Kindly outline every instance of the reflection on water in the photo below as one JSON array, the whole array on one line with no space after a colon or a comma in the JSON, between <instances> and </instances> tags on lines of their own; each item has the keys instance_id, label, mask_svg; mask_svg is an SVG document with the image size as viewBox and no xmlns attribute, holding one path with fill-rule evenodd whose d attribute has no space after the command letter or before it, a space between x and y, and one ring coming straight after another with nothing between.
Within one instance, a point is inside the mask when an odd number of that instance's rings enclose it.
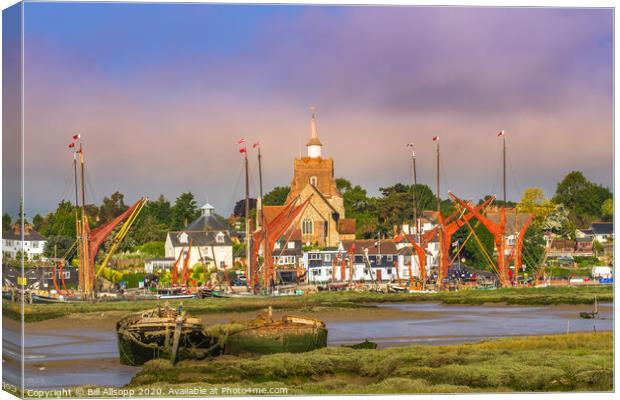
<instances>
[{"instance_id":1,"label":"reflection on water","mask_svg":"<svg viewBox=\"0 0 620 400\"><path fill-rule=\"evenodd\" d=\"M569 332L590 332L595 329L600 331L613 329L613 310L611 304L599 304L599 316L603 319L591 320L579 318L579 311L590 311L592 306L542 306L532 307L510 306L465 306L445 305L437 303L402 303L400 304L381 304L378 308L393 309L411 312L412 317L394 320L333 322L327 321L330 345L348 344L362 341L367 338L378 343L380 347L411 344L447 344L481 340L487 338L514 336L543 335Z\"/></svg>"},{"instance_id":2,"label":"reflection on water","mask_svg":"<svg viewBox=\"0 0 620 400\"><path fill-rule=\"evenodd\" d=\"M459 343L497 337L552 334L577 331L608 330L613 330L613 312L611 304L599 304L599 315L606 319L588 320L579 318L579 311L590 311L592 306L542 306L532 307L510 306L458 306L433 303L381 304L371 318L345 318L334 313L324 318L329 332L328 337L329 345L335 346L360 342L367 338L383 347L411 344L426 344L433 345ZM66 387L79 385L122 386L128 383L140 368L119 365L116 332L111 326L104 328L88 320L78 322L65 320L62 329L43 328L38 322L26 325L25 352L25 387L38 389ZM3 380L13 383L19 383L19 332L8 329L6 323L3 338ZM397 318L386 316L395 310L399 311ZM356 310L347 310L348 314Z\"/></svg>"}]
</instances>

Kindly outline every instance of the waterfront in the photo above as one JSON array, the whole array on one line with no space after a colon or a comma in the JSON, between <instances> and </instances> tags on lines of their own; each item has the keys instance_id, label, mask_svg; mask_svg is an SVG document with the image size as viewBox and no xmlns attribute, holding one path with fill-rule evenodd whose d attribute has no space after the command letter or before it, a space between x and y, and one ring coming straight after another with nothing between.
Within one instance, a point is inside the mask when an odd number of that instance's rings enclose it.
<instances>
[{"instance_id":1,"label":"waterfront","mask_svg":"<svg viewBox=\"0 0 620 400\"><path fill-rule=\"evenodd\" d=\"M350 309L316 308L312 311L293 311L294 314L306 315L324 320L329 331L328 346L338 346L362 341L368 339L378 343L380 348L416 344L438 345L479 341L484 339L514 336L541 335L570 332L593 332L595 323L597 331L609 331L613 329L613 303L599 304L601 320L584 320L579 317L580 311L591 311L592 305L507 306L501 305L446 305L434 302L419 303L398 303ZM140 368L120 365L117 352L115 325L123 313L116 311L70 316L26 324L25 351L26 387L43 389L82 385L121 386L128 384ZM19 323L4 318L5 332L3 345L6 350L3 360L3 380L14 383L20 369L15 357L19 352ZM207 324L247 319L254 316L255 312L204 314L199 317ZM283 313L275 312L276 317Z\"/></svg>"}]
</instances>

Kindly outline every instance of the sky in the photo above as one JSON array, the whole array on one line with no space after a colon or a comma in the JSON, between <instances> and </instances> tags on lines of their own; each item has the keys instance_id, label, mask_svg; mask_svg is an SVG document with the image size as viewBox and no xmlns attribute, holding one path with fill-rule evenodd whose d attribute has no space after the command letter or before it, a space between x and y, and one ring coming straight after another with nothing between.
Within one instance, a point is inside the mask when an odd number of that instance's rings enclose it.
<instances>
[{"instance_id":1,"label":"sky","mask_svg":"<svg viewBox=\"0 0 620 400\"><path fill-rule=\"evenodd\" d=\"M97 201L119 189L130 203L145 195L154 198L161 193L172 200L182 192L193 191L200 206L207 201L225 216L244 195L242 175L243 160L235 145L239 138L262 143L264 190L291 184L293 159L304 153L309 134L310 106L316 107L318 131L325 157L334 157L336 177L344 177L376 196L380 187L411 182L411 158L405 143L415 143L419 182L435 186L435 146L430 138L440 136L442 197L450 190L467 200L501 192L501 142L496 133L505 129L508 152L508 199L518 200L526 187L541 187L551 197L559 181L571 170L582 170L589 180L613 187L613 15L611 9L239 5L83 3L26 3L24 9L25 205L27 214L51 212L61 199L72 199L72 152L66 147L75 131L82 135L87 166L87 202ZM250 150L251 196L258 196L256 153Z\"/></svg>"}]
</instances>

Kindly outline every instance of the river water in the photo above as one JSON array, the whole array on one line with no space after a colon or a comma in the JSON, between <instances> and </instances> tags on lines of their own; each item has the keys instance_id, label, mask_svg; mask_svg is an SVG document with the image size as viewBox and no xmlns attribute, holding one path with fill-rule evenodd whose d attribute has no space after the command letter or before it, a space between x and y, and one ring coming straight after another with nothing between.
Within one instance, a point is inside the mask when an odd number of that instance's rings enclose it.
<instances>
[{"instance_id":1,"label":"river water","mask_svg":"<svg viewBox=\"0 0 620 400\"><path fill-rule=\"evenodd\" d=\"M613 331L613 310L611 304L599 304L599 315L603 319L589 320L579 318L579 311L591 311L592 307L587 305L539 306L458 306L435 303L382 304L374 308L343 310L330 310L308 313L298 313L325 320L328 330L328 344L334 346L356 343L368 339L377 343L382 347L416 344L436 345L469 342L498 337L536 335L584 331ZM49 389L81 385L122 386L128 383L140 368L120 365L118 358L115 324L120 317L109 313L90 318L70 317L26 324L25 345L25 387L33 389ZM3 381L19 385L19 364L20 344L19 325L15 322L3 318ZM205 324L253 318L254 313L232 313L201 316Z\"/></svg>"}]
</instances>

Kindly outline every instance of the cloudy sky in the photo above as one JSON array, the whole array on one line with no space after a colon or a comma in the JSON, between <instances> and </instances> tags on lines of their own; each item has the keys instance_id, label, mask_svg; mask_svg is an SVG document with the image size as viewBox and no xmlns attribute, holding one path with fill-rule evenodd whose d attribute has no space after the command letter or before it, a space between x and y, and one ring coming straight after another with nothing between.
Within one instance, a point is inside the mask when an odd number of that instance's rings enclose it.
<instances>
[{"instance_id":1,"label":"cloudy sky","mask_svg":"<svg viewBox=\"0 0 620 400\"><path fill-rule=\"evenodd\" d=\"M201 204L208 199L223 215L231 212L233 202L243 197L242 162L235 142L241 137L262 143L265 190L291 183L293 159L308 140L309 106L315 105L323 155L335 158L336 177L345 177L376 195L380 187L411 180L410 159L405 144L414 141L418 158L418 181L434 185L434 136L440 135L442 150L442 195L448 190L470 199L501 191L500 144L496 131L506 130L509 156L508 197L516 201L525 187L540 186L551 196L559 179L572 170L582 170L590 180L612 187L613 162L612 55L613 14L610 9L363 7L25 3L25 147L27 214L51 211L62 198L71 199L71 151L66 147L73 131L83 135L88 171L87 201L99 201L117 189L125 194L129 203L144 195L154 197L162 193L173 200L182 191L192 191ZM250 152L252 175L256 176L255 154ZM252 183L252 196L259 192L256 178Z\"/></svg>"}]
</instances>

